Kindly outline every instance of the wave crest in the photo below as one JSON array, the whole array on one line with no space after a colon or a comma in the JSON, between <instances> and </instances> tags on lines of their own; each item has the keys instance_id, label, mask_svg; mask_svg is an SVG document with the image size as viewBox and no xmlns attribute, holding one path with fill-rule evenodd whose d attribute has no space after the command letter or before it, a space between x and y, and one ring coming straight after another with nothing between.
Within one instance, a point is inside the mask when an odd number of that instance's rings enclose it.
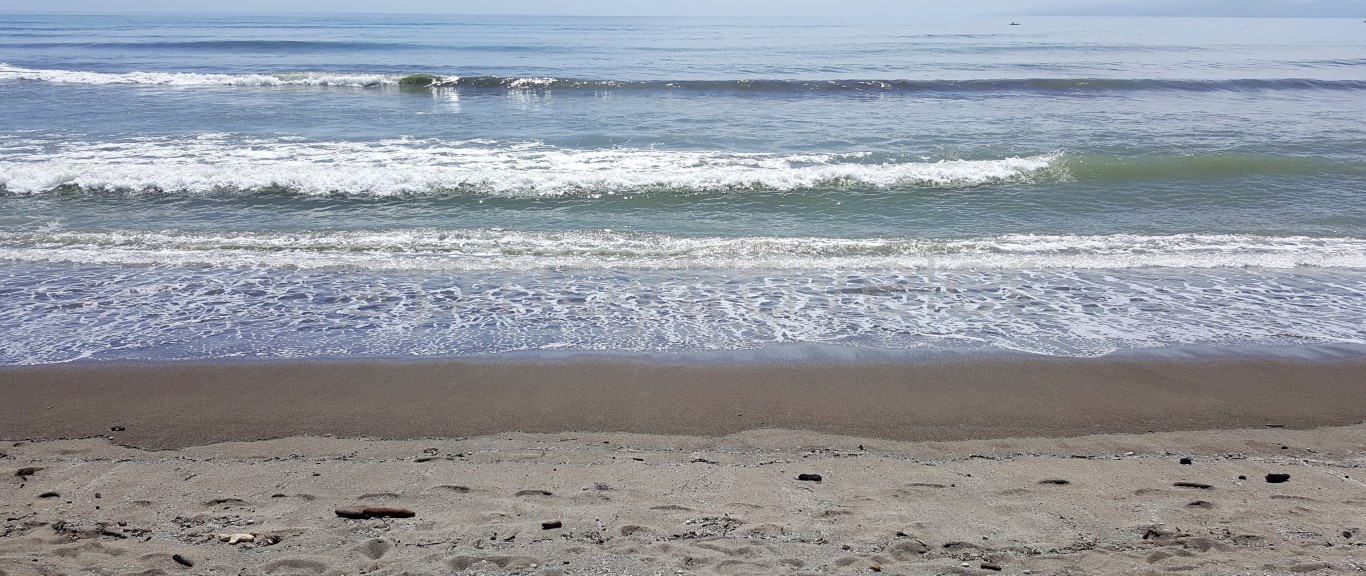
<instances>
[{"instance_id":1,"label":"wave crest","mask_svg":"<svg viewBox=\"0 0 1366 576\"><path fill-rule=\"evenodd\" d=\"M537 143L490 143L486 141L390 140L375 142L315 142L286 139L240 140L215 135L194 139L144 139L120 143L36 142L22 139L0 140L0 187L12 194L35 194L68 189L101 192L165 192L199 194L286 190L309 195L346 194L382 196L405 194L470 193L515 196L591 195L667 191L795 190L822 187L856 188L927 187L951 188L1027 180L1049 170L1057 155L980 160L910 160L873 163L864 153L778 154L618 149L564 149Z\"/></svg>"}]
</instances>

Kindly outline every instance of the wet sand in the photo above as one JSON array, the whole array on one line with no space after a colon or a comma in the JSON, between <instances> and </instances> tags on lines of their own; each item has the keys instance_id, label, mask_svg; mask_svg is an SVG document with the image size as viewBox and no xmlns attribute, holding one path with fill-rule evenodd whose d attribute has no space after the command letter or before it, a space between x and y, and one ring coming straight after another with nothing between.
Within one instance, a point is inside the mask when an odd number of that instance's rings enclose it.
<instances>
[{"instance_id":1,"label":"wet sand","mask_svg":"<svg viewBox=\"0 0 1366 576\"><path fill-rule=\"evenodd\" d=\"M478 436L512 431L550 433L576 431L715 436L755 429L778 428L900 440L946 440L1260 427L1268 423L1300 428L1357 424L1366 418L1366 358L1316 362L1245 358L1181 360L1040 358L978 359L931 362L680 364L602 360L551 362L281 362L216 364L64 365L0 369L0 438L82 438L108 433L110 425L125 425L118 442L148 448L172 448L210 443L312 435L390 439Z\"/></svg>"}]
</instances>

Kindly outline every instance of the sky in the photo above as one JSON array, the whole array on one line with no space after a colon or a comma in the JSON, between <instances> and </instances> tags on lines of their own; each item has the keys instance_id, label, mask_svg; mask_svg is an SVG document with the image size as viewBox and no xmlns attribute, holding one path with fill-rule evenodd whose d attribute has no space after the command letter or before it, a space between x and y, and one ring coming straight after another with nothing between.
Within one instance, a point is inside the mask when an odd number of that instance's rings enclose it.
<instances>
[{"instance_id":1,"label":"sky","mask_svg":"<svg viewBox=\"0 0 1366 576\"><path fill-rule=\"evenodd\" d=\"M0 0L0 11L144 12L149 11L200 12L359 12L640 16L778 16L866 19L906 19L953 16L1056 14L1119 15L1333 16L1366 17L1366 0L966 0L957 2L938 0Z\"/></svg>"}]
</instances>

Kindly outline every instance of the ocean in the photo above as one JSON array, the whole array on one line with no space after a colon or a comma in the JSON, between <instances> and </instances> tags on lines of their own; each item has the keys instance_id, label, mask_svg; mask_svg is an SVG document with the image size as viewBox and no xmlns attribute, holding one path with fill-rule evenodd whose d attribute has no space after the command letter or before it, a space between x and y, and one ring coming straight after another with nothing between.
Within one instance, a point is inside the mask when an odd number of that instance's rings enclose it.
<instances>
[{"instance_id":1,"label":"ocean","mask_svg":"<svg viewBox=\"0 0 1366 576\"><path fill-rule=\"evenodd\" d=\"M256 359L491 357L512 353L740 354L798 346L884 354L1003 352L1088 357L1140 351L1221 350L1355 350L1366 342L1366 30L1359 20L1147 18L988 18L872 24L798 19L677 19L415 15L107 15L2 14L0 18L0 364Z\"/></svg>"}]
</instances>

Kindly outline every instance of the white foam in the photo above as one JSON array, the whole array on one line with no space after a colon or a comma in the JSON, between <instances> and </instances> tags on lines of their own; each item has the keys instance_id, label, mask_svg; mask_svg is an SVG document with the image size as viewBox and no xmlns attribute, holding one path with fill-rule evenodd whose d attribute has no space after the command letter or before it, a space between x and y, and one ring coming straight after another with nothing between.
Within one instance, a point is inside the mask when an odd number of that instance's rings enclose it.
<instances>
[{"instance_id":1,"label":"white foam","mask_svg":"<svg viewBox=\"0 0 1366 576\"><path fill-rule=\"evenodd\" d=\"M156 266L71 266L36 263L0 267L0 281L12 289L0 305L0 364L46 363L81 359L114 360L266 357L471 355L530 350L644 352L752 349L784 343L828 344L897 350L1007 350L1067 356L1096 356L1123 350L1177 346L1333 346L1366 344L1366 304L1360 296L1361 271L1208 270L1158 271L817 271L790 274L693 270L644 274L544 271L525 273L391 273Z\"/></svg>"},{"instance_id":2,"label":"white foam","mask_svg":"<svg viewBox=\"0 0 1366 576\"><path fill-rule=\"evenodd\" d=\"M371 74L346 74L315 72L296 72L273 74L219 74L147 72L110 73L64 70L40 69L28 69L0 63L0 81L36 81L65 84L92 84L97 85L126 84L186 87L201 86L317 86L364 87L397 85L402 76Z\"/></svg>"},{"instance_id":3,"label":"white foam","mask_svg":"<svg viewBox=\"0 0 1366 576\"><path fill-rule=\"evenodd\" d=\"M864 154L771 154L643 149L565 149L533 142L500 143L405 139L371 142L305 141L297 139L248 139L214 135L190 139L146 138L116 143L84 143L71 139L39 142L23 139L0 139L0 182L10 193L37 194L68 186L97 191L155 191L199 194L283 188L305 194L360 194L377 196L459 191L522 196L550 196L570 193L613 194L664 189L694 191L762 189L789 190L822 186L887 188L896 186L963 187L993 183L1023 181L1048 173L1058 154L985 160L955 160L867 163Z\"/></svg>"},{"instance_id":4,"label":"white foam","mask_svg":"<svg viewBox=\"0 0 1366 576\"><path fill-rule=\"evenodd\" d=\"M385 271L677 270L702 269L795 271L828 270L999 270L1180 268L1185 269L1234 268L1292 269L1305 268L1366 269L1366 238L1269 237L1246 235L1010 235L965 239L886 238L867 239L768 237L699 237L604 231L527 232L504 230L421 230L194 233L171 231L76 232L56 230L33 232L0 231L0 260L19 262L60 262L85 264L200 265L234 268L343 269Z\"/></svg>"}]
</instances>

